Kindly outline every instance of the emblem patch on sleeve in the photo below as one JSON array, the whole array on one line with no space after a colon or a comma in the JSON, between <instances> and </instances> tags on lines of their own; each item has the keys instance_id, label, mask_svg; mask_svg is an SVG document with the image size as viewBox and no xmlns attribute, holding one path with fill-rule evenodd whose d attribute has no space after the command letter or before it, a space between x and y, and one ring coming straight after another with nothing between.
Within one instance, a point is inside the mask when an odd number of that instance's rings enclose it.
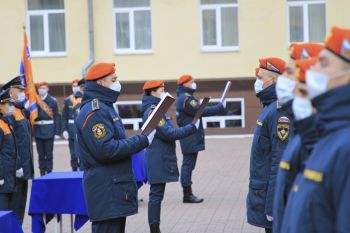
<instances>
[{"instance_id":1,"label":"emblem patch on sleeve","mask_svg":"<svg viewBox=\"0 0 350 233\"><path fill-rule=\"evenodd\" d=\"M92 128L92 133L93 131L94 135L97 139L101 139L101 138L105 137L106 133L106 130L104 124L100 123L99 124L95 124Z\"/></svg>"},{"instance_id":2,"label":"emblem patch on sleeve","mask_svg":"<svg viewBox=\"0 0 350 233\"><path fill-rule=\"evenodd\" d=\"M197 102L196 100L191 100L190 103L192 107L196 107L198 103Z\"/></svg>"},{"instance_id":3,"label":"emblem patch on sleeve","mask_svg":"<svg viewBox=\"0 0 350 233\"><path fill-rule=\"evenodd\" d=\"M158 125L159 126L164 126L165 125L165 121L164 118L162 118Z\"/></svg>"},{"instance_id":4,"label":"emblem patch on sleeve","mask_svg":"<svg viewBox=\"0 0 350 233\"><path fill-rule=\"evenodd\" d=\"M277 130L277 134L281 141L285 141L288 138L290 129L290 121L288 117L283 116L278 119Z\"/></svg>"}]
</instances>

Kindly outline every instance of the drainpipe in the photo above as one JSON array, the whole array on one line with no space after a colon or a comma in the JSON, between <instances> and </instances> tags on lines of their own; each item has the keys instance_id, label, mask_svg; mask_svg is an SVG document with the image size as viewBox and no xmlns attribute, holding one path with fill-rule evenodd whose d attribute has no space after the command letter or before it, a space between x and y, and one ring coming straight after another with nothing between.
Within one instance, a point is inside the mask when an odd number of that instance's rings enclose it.
<instances>
[{"instance_id":1,"label":"drainpipe","mask_svg":"<svg viewBox=\"0 0 350 233\"><path fill-rule=\"evenodd\" d=\"M82 69L82 77L85 78L87 71L92 64L94 63L95 59L94 40L94 27L93 22L94 24L93 17L93 0L88 0L88 7L89 33L89 59Z\"/></svg>"}]
</instances>

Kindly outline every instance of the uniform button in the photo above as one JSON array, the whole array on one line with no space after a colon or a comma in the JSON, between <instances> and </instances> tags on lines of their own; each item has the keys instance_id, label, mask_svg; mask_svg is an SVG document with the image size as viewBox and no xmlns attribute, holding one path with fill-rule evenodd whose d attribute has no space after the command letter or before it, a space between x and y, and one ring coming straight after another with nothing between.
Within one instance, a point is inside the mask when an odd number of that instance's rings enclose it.
<instances>
[{"instance_id":1,"label":"uniform button","mask_svg":"<svg viewBox=\"0 0 350 233\"><path fill-rule=\"evenodd\" d=\"M113 180L114 183L117 183L117 179L115 177Z\"/></svg>"}]
</instances>

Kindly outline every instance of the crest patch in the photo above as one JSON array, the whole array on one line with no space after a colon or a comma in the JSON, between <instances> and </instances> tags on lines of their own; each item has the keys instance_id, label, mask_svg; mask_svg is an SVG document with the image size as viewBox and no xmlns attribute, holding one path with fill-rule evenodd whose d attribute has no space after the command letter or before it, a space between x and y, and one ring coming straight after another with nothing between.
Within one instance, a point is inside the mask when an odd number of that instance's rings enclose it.
<instances>
[{"instance_id":1,"label":"crest patch","mask_svg":"<svg viewBox=\"0 0 350 233\"><path fill-rule=\"evenodd\" d=\"M104 124L100 123L99 124L95 124L92 128L92 133L93 131L94 135L97 139L101 139L101 138L105 137L106 133L106 130Z\"/></svg>"},{"instance_id":2,"label":"crest patch","mask_svg":"<svg viewBox=\"0 0 350 233\"><path fill-rule=\"evenodd\" d=\"M288 138L289 134L289 124L285 124L286 123L282 124L278 124L277 127L277 134L281 141L285 141Z\"/></svg>"},{"instance_id":3,"label":"crest patch","mask_svg":"<svg viewBox=\"0 0 350 233\"><path fill-rule=\"evenodd\" d=\"M165 121L164 118L162 118L158 125L159 126L164 126L165 125Z\"/></svg>"},{"instance_id":4,"label":"crest patch","mask_svg":"<svg viewBox=\"0 0 350 233\"><path fill-rule=\"evenodd\" d=\"M198 104L196 100L191 100L190 103L192 107L196 107Z\"/></svg>"}]
</instances>

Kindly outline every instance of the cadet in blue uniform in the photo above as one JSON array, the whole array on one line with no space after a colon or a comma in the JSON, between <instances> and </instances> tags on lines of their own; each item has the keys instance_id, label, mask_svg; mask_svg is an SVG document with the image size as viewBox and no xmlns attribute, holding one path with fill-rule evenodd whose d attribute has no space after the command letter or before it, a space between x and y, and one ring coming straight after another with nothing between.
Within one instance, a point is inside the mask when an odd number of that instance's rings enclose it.
<instances>
[{"instance_id":1,"label":"cadet in blue uniform","mask_svg":"<svg viewBox=\"0 0 350 233\"><path fill-rule=\"evenodd\" d=\"M196 163L199 150L200 151L205 150L205 137L202 123L200 122L199 128L196 133L180 140L180 143L183 156L183 160L181 170L181 184L183 188L183 203L201 203L205 199L196 197L192 192L192 173L195 168ZM185 126L191 123L199 107L199 102L193 95L197 87L191 75L183 75L178 79L177 84L178 84L177 93L178 98L176 104L177 124L181 127ZM222 103L220 103L214 106L210 106L206 107L203 116L210 116L218 114L223 111L224 111L224 107Z\"/></svg>"},{"instance_id":2,"label":"cadet in blue uniform","mask_svg":"<svg viewBox=\"0 0 350 233\"><path fill-rule=\"evenodd\" d=\"M161 205L164 195L166 183L171 182L178 182L179 173L177 165L176 148L176 140L184 138L195 133L197 128L191 123L178 129L174 128L171 118L167 113L160 122L157 128L155 138L151 145L146 150L145 156L146 160L148 179L151 186L150 189L148 209L148 220L150 227L150 233L160 233L160 227L159 229L161 210ZM151 113L160 101L165 92L164 91L164 82L162 81L150 80L145 83L143 89L145 92L142 102L143 121L145 122ZM197 124L199 128L199 120Z\"/></svg>"},{"instance_id":3,"label":"cadet in blue uniform","mask_svg":"<svg viewBox=\"0 0 350 233\"><path fill-rule=\"evenodd\" d=\"M8 116L11 116L14 110L14 106L13 105L14 101L9 94L9 89L0 93L0 210L13 210L13 195L16 190L16 172L18 164L17 157L17 152L14 133L9 123Z\"/></svg>"},{"instance_id":4,"label":"cadet in blue uniform","mask_svg":"<svg viewBox=\"0 0 350 233\"><path fill-rule=\"evenodd\" d=\"M255 129L251 152L250 165L249 191L247 198L247 217L248 223L258 227L265 228L265 232L272 232L272 222L273 218L272 211L274 191L275 181L281 156L287 144L290 131L290 117L288 113L284 112L276 100L275 84L278 76L284 72L285 62L278 58L259 59L259 66L258 77L255 83L255 92L263 105L263 109L257 120L257 124Z\"/></svg>"},{"instance_id":5,"label":"cadet in blue uniform","mask_svg":"<svg viewBox=\"0 0 350 233\"><path fill-rule=\"evenodd\" d=\"M277 92L278 99L283 96L290 98L286 105L292 105L293 111L293 124L294 132L293 137L291 137L281 160L276 182L273 215L273 233L279 233L281 228L285 207L288 199L288 195L295 178L299 171L303 169L304 163L311 151L313 145L317 139L317 134L315 126L316 114L313 114L312 107L310 99L304 97L305 90L302 92L296 91L301 86L305 86L305 73L308 68L317 62L317 58L307 58L294 61L294 65L287 64L284 76L278 78L276 90ZM310 49L308 48L314 44L304 44L305 49ZM281 88L277 88L280 84ZM282 92L279 96L278 94Z\"/></svg>"},{"instance_id":6,"label":"cadet in blue uniform","mask_svg":"<svg viewBox=\"0 0 350 233\"><path fill-rule=\"evenodd\" d=\"M17 180L16 191L13 196L13 207L17 216L17 217L21 224L23 223L24 215L26 207L28 188L28 181L34 177L34 173L33 158L31 140L30 125L28 120L25 116L23 112L23 108L25 99L24 87L20 76L17 76L4 85L3 88L5 90L9 89L9 91L11 98L15 99L15 105L14 111L11 117L8 117L11 119L11 123L16 138L16 142L21 165L21 169L18 169L16 173Z\"/></svg>"},{"instance_id":7,"label":"cadet in blue uniform","mask_svg":"<svg viewBox=\"0 0 350 233\"><path fill-rule=\"evenodd\" d=\"M64 100L64 106L62 110L62 126L63 136L69 143L69 147L71 162L71 166L73 171L77 171L78 169L79 164L78 163L78 159L75 153L74 144L75 144L74 135L74 114L73 106L77 98L77 95L81 95L80 92L80 88L78 84L79 80L73 80L72 85L72 91L73 93Z\"/></svg>"},{"instance_id":8,"label":"cadet in blue uniform","mask_svg":"<svg viewBox=\"0 0 350 233\"><path fill-rule=\"evenodd\" d=\"M38 116L35 120L34 125L34 135L36 143L38 155L39 155L39 162L40 174L44 175L51 172L53 168L53 154L54 138L60 138L61 127L61 117L59 111L58 104L55 98L48 94L49 89L47 85L46 80L38 84L38 91L42 101L38 101Z\"/></svg>"},{"instance_id":9,"label":"cadet in blue uniform","mask_svg":"<svg viewBox=\"0 0 350 233\"><path fill-rule=\"evenodd\" d=\"M326 40L325 48L320 54L318 63L306 73L306 82L308 94L312 101L313 105L317 110L317 118L316 127L318 134L318 140L305 164L304 170L297 175L289 195L282 226L281 232L296 233L350 232L350 206L349 202L350 192L350 146L349 142L350 132L350 51L350 29L343 29L334 27Z\"/></svg>"},{"instance_id":10,"label":"cadet in blue uniform","mask_svg":"<svg viewBox=\"0 0 350 233\"><path fill-rule=\"evenodd\" d=\"M137 135L128 139L122 123L122 120L113 108L113 104L117 101L121 87L115 73L115 65L108 63L99 63L92 66L87 73L81 110L75 122L77 130L77 137L79 145L80 157L84 170L83 185L85 198L89 217L92 222L92 232L97 233L113 232L114 233L121 233L125 232L125 227L126 217L137 213L138 209L137 192L137 187L132 169L131 155L140 151L145 148L152 142L155 133L155 129L149 136Z\"/></svg>"}]
</instances>

